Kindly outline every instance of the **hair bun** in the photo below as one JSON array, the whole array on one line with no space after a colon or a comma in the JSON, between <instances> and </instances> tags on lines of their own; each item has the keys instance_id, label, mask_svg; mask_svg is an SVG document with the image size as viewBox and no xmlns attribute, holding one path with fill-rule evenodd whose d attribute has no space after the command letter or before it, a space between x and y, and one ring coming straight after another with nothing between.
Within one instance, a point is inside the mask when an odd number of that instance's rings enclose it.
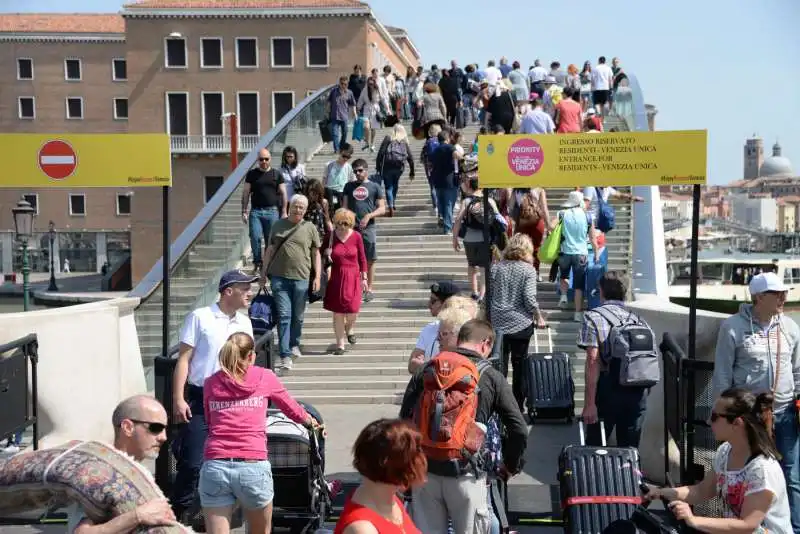
<instances>
[{"instance_id":1,"label":"hair bun","mask_svg":"<svg viewBox=\"0 0 800 534\"><path fill-rule=\"evenodd\" d=\"M772 392L767 391L758 394L755 399L754 408L755 411L761 412L765 409L772 409L774 402L774 396Z\"/></svg>"}]
</instances>

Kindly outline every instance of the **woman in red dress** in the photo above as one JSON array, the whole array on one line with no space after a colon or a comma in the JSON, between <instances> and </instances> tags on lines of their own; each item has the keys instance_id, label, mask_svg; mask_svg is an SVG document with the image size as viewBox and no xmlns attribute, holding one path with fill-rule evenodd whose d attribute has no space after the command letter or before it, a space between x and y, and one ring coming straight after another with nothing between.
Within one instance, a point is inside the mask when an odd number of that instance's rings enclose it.
<instances>
[{"instance_id":1,"label":"woman in red dress","mask_svg":"<svg viewBox=\"0 0 800 534\"><path fill-rule=\"evenodd\" d=\"M353 465L362 476L361 484L346 500L344 509L335 527L334 534L420 534L398 497L398 493L425 482L427 467L426 457L421 450L421 435L410 422L397 419L380 419L369 424L362 430L353 447L354 459Z\"/></svg>"},{"instance_id":2,"label":"woman in red dress","mask_svg":"<svg viewBox=\"0 0 800 534\"><path fill-rule=\"evenodd\" d=\"M324 298L323 305L326 310L333 312L333 322L336 341L335 348L330 352L341 356L345 351L345 340L353 345L357 342L353 330L362 300L362 293L367 289L367 263L362 238L354 229L355 215L352 211L342 208L335 212L333 220L335 229L330 238L330 257L332 264L330 276Z\"/></svg>"}]
</instances>

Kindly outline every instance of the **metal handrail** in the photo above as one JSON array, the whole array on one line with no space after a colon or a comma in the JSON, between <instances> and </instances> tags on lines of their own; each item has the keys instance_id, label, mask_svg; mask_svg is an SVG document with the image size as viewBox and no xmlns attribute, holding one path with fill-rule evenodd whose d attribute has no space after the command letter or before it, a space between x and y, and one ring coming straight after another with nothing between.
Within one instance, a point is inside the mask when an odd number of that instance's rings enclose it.
<instances>
[{"instance_id":1,"label":"metal handrail","mask_svg":"<svg viewBox=\"0 0 800 534\"><path fill-rule=\"evenodd\" d=\"M254 166L257 158L258 151L268 146L281 136L293 121L297 117L334 87L334 83L317 90L314 94L307 97L282 118L276 125L260 138L254 149L250 151L217 191L188 225L170 245L170 271L174 270L180 263L243 181L247 172ZM127 296L145 299L158 289L163 280L162 256Z\"/></svg>"}]
</instances>

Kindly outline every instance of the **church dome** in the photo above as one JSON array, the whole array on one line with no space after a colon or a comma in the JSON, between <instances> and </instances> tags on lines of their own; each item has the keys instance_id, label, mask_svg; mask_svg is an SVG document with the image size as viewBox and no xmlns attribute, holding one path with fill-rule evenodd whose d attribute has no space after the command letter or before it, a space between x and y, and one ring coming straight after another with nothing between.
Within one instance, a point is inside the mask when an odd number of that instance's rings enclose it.
<instances>
[{"instance_id":1,"label":"church dome","mask_svg":"<svg viewBox=\"0 0 800 534\"><path fill-rule=\"evenodd\" d=\"M781 155L781 147L777 141L773 147L773 152L772 156L765 159L759 170L759 176L764 177L791 177L794 175L791 163L789 159Z\"/></svg>"}]
</instances>

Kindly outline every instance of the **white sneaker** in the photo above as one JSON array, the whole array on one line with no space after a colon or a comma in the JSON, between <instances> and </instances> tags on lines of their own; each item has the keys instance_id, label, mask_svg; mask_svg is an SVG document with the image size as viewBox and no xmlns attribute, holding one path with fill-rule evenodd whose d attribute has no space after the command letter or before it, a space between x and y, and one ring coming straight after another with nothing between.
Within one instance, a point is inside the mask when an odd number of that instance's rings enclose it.
<instances>
[{"instance_id":1,"label":"white sneaker","mask_svg":"<svg viewBox=\"0 0 800 534\"><path fill-rule=\"evenodd\" d=\"M292 359L293 358L298 358L302 357L302 353L299 346L296 346L291 348Z\"/></svg>"},{"instance_id":2,"label":"white sneaker","mask_svg":"<svg viewBox=\"0 0 800 534\"><path fill-rule=\"evenodd\" d=\"M573 318L574 322L582 323L583 321L583 312L574 312Z\"/></svg>"},{"instance_id":3,"label":"white sneaker","mask_svg":"<svg viewBox=\"0 0 800 534\"><path fill-rule=\"evenodd\" d=\"M11 455L16 454L20 452L20 447L14 444L10 444L12 445L7 445L2 451L3 454L7 455Z\"/></svg>"},{"instance_id":4,"label":"white sneaker","mask_svg":"<svg viewBox=\"0 0 800 534\"><path fill-rule=\"evenodd\" d=\"M291 370L293 366L293 362L291 358L287 357L288 358L282 358L281 361L280 367L285 371L289 371Z\"/></svg>"},{"instance_id":5,"label":"white sneaker","mask_svg":"<svg viewBox=\"0 0 800 534\"><path fill-rule=\"evenodd\" d=\"M562 309L566 308L568 306L567 295L563 293L560 297L558 304L558 307Z\"/></svg>"}]
</instances>

